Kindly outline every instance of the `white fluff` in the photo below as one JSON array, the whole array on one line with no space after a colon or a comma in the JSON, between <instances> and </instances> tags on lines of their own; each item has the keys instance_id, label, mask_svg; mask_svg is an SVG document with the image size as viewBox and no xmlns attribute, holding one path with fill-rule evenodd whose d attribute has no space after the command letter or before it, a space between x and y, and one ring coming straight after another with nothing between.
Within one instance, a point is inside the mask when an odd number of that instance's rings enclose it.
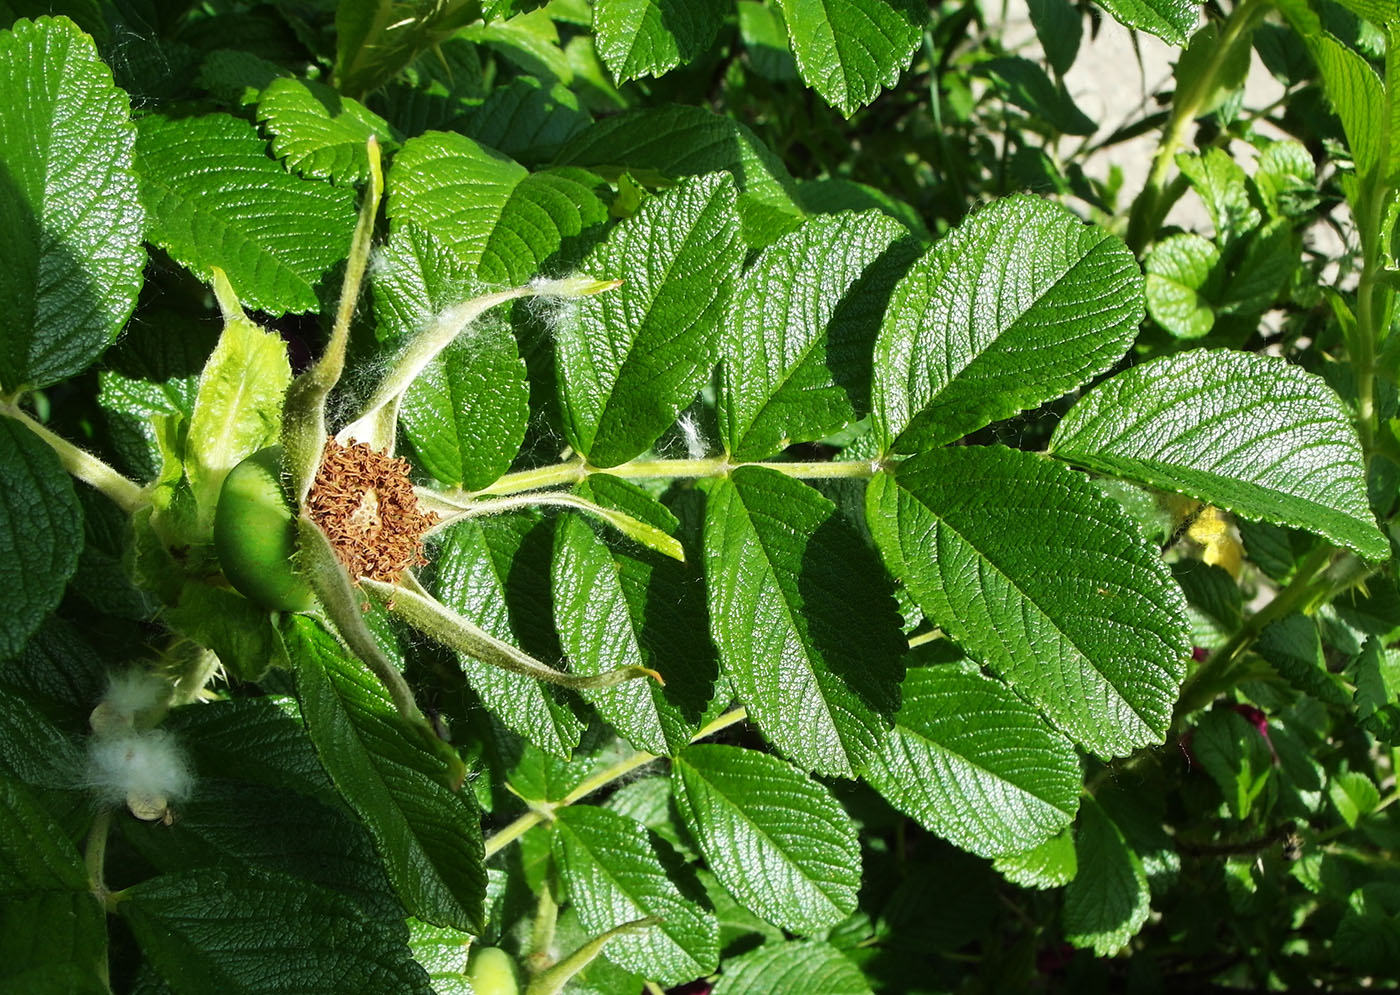
<instances>
[{"instance_id":1,"label":"white fluff","mask_svg":"<svg viewBox=\"0 0 1400 995\"><path fill-rule=\"evenodd\" d=\"M106 803L121 803L130 798L177 800L188 796L193 784L193 776L186 756L173 737L162 729L94 738L90 745L88 777L90 788Z\"/></svg>"},{"instance_id":2,"label":"white fluff","mask_svg":"<svg viewBox=\"0 0 1400 995\"><path fill-rule=\"evenodd\" d=\"M171 690L168 682L143 670L132 669L110 675L108 688L103 700L114 712L124 716L132 716L163 704L168 700Z\"/></svg>"}]
</instances>

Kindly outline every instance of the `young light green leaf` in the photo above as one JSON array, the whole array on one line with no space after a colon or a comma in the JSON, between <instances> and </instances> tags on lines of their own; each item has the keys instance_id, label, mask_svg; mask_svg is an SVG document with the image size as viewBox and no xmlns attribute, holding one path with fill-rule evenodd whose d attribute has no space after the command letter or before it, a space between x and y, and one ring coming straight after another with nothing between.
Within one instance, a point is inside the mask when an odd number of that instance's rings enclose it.
<instances>
[{"instance_id":1,"label":"young light green leaf","mask_svg":"<svg viewBox=\"0 0 1400 995\"><path fill-rule=\"evenodd\" d=\"M203 368L190 421L183 466L202 522L210 523L226 476L242 459L279 440L283 399L292 377L286 346L279 335L262 329L242 313L222 272L215 270L215 285L221 301L230 305L219 342Z\"/></svg>"},{"instance_id":2,"label":"young light green leaf","mask_svg":"<svg viewBox=\"0 0 1400 995\"><path fill-rule=\"evenodd\" d=\"M18 421L0 414L0 580L8 594L5 610L0 613L0 661L15 656L59 602L67 584L77 568L83 533L82 513L71 479L53 450Z\"/></svg>"},{"instance_id":3,"label":"young light green leaf","mask_svg":"<svg viewBox=\"0 0 1400 995\"><path fill-rule=\"evenodd\" d=\"M1384 742L1394 745L1400 742L1400 651L1385 648L1380 639L1372 635L1366 639L1361 652L1348 666L1347 675L1356 688L1354 698L1357 719L1365 730Z\"/></svg>"},{"instance_id":4,"label":"young light green leaf","mask_svg":"<svg viewBox=\"0 0 1400 995\"><path fill-rule=\"evenodd\" d=\"M1164 739L1189 652L1183 597L1157 553L1121 509L1078 474L1031 453L996 447L957 447L924 453L875 478L867 493L867 520L890 572L905 583L927 615L1080 744L1104 757L1120 756Z\"/></svg>"},{"instance_id":5,"label":"young light green leaf","mask_svg":"<svg viewBox=\"0 0 1400 995\"><path fill-rule=\"evenodd\" d=\"M905 0L779 0L797 65L804 82L846 117L875 99L883 88L895 86L901 72L909 66L929 18L925 6Z\"/></svg>"},{"instance_id":6,"label":"young light green leaf","mask_svg":"<svg viewBox=\"0 0 1400 995\"><path fill-rule=\"evenodd\" d=\"M448 783L450 774L439 751L422 742L419 732L396 714L386 691L373 676L310 619L298 616L290 618L284 634L295 671L307 728L323 764L341 794L368 827L394 888L409 913L432 923L479 933L486 880L478 810L470 792Z\"/></svg>"},{"instance_id":7,"label":"young light green leaf","mask_svg":"<svg viewBox=\"0 0 1400 995\"><path fill-rule=\"evenodd\" d=\"M304 177L331 180L337 183L360 183L368 179L370 167L365 145L373 135L387 151L396 145L391 125L355 100L342 96L330 87L312 80L277 78L261 92L257 110L258 119L271 136L273 154L285 161L288 168Z\"/></svg>"},{"instance_id":8,"label":"young light green leaf","mask_svg":"<svg viewBox=\"0 0 1400 995\"><path fill-rule=\"evenodd\" d=\"M141 200L149 214L149 238L203 280L209 278L214 267L222 268L244 304L276 315L317 311L317 288L345 258L357 217L351 189L293 176L267 155L267 146L251 124L225 114L171 117L155 112L140 120L136 152ZM202 164L199 170L190 169L191 161Z\"/></svg>"},{"instance_id":9,"label":"young light green leaf","mask_svg":"<svg viewBox=\"0 0 1400 995\"><path fill-rule=\"evenodd\" d=\"M0 772L0 988L6 991L84 995L107 992L107 937L105 912L92 891L82 859L63 829L23 785Z\"/></svg>"},{"instance_id":10,"label":"young light green leaf","mask_svg":"<svg viewBox=\"0 0 1400 995\"><path fill-rule=\"evenodd\" d=\"M1086 225L1062 208L1026 195L1004 199L972 215L921 259L895 289L876 345L872 402L877 433L882 449L911 452L950 442L991 422L1059 396L1109 368L1132 342L1143 314L1142 277L1133 255L1119 239Z\"/></svg>"},{"instance_id":11,"label":"young light green leaf","mask_svg":"<svg viewBox=\"0 0 1400 995\"><path fill-rule=\"evenodd\" d=\"M1091 797L1082 802L1075 839L1078 873L1064 891L1063 926L1066 940L1077 947L1093 949L1098 956L1109 956L1119 951L1141 928L1148 916L1150 895L1146 875L1139 857L1128 847L1122 832Z\"/></svg>"},{"instance_id":12,"label":"young light green leaf","mask_svg":"<svg viewBox=\"0 0 1400 995\"><path fill-rule=\"evenodd\" d=\"M1341 121L1358 175L1364 177L1375 167L1387 172L1393 170L1397 152L1383 146L1387 140L1396 144L1397 138L1388 135L1389 122L1386 118L1387 97L1382 80L1362 56L1324 30L1304 38L1321 72L1329 100Z\"/></svg>"},{"instance_id":13,"label":"young light green leaf","mask_svg":"<svg viewBox=\"0 0 1400 995\"><path fill-rule=\"evenodd\" d=\"M1148 311L1154 320L1172 335L1184 339L1199 338L1209 333L1215 322L1215 311L1210 299L1219 292L1218 281L1219 252L1211 241L1191 233L1177 233L1166 237L1155 243L1145 262L1145 292Z\"/></svg>"},{"instance_id":14,"label":"young light green leaf","mask_svg":"<svg viewBox=\"0 0 1400 995\"><path fill-rule=\"evenodd\" d=\"M1222 241L1245 234L1257 226L1261 220L1258 209L1251 202L1245 169L1221 149L1211 147L1199 155L1182 153L1176 156L1176 163L1187 178L1209 212L1217 240Z\"/></svg>"},{"instance_id":15,"label":"young light green leaf","mask_svg":"<svg viewBox=\"0 0 1400 995\"><path fill-rule=\"evenodd\" d=\"M595 935L640 918L656 917L657 925L614 938L603 951L606 959L669 987L713 972L719 961L718 923L711 911L698 903L694 894L684 893L666 872L652 837L640 823L604 809L574 804L555 813L553 851L571 902L586 930Z\"/></svg>"},{"instance_id":16,"label":"young light green leaf","mask_svg":"<svg viewBox=\"0 0 1400 995\"><path fill-rule=\"evenodd\" d=\"M838 514L835 505L807 485L766 468L744 467L708 489L704 537L712 636L720 651L721 669L763 735L800 768L848 778L859 772L874 753L898 706L904 642L888 580L866 544Z\"/></svg>"},{"instance_id":17,"label":"young light green leaf","mask_svg":"<svg viewBox=\"0 0 1400 995\"><path fill-rule=\"evenodd\" d=\"M100 61L92 40L66 18L43 18L33 22L21 20L0 34L0 231L0 343L0 395L47 386L83 370L111 343L133 310L142 281L144 212L137 198L132 164L135 135L126 94L113 85L111 71Z\"/></svg>"},{"instance_id":18,"label":"young light green leaf","mask_svg":"<svg viewBox=\"0 0 1400 995\"><path fill-rule=\"evenodd\" d=\"M861 878L861 854L854 824L826 787L775 756L754 750L720 745L692 745L673 760L671 781L678 810L720 883L745 907L792 933L811 934L840 922L855 909Z\"/></svg>"},{"instance_id":19,"label":"young light green leaf","mask_svg":"<svg viewBox=\"0 0 1400 995\"><path fill-rule=\"evenodd\" d=\"M703 604L695 594L695 576L683 564L620 546L579 515L567 514L558 522L552 566L556 624L563 647L576 673L591 674L628 666L657 670L667 682L664 687L653 681L631 681L609 688L589 689L579 692L635 749L666 756L683 749L698 727L713 689L717 668L704 628ZM580 494L624 511L666 534L676 529L677 519L664 507L631 483L596 473L580 490Z\"/></svg>"},{"instance_id":20,"label":"young light green leaf","mask_svg":"<svg viewBox=\"0 0 1400 995\"><path fill-rule=\"evenodd\" d=\"M1380 793L1375 783L1362 771L1341 771L1328 783L1328 796L1348 827L1353 829L1363 817L1375 811L1380 801Z\"/></svg>"},{"instance_id":21,"label":"young light green leaf","mask_svg":"<svg viewBox=\"0 0 1400 995\"><path fill-rule=\"evenodd\" d=\"M594 193L598 178L580 169L557 169L533 173L504 155L459 134L432 132L408 141L394 159L387 177L388 200L386 212L395 229L408 222L424 228L454 252L482 283L520 285L539 274L570 241L607 220L606 208Z\"/></svg>"},{"instance_id":22,"label":"young light green leaf","mask_svg":"<svg viewBox=\"0 0 1400 995\"><path fill-rule=\"evenodd\" d=\"M1099 4L1121 23L1128 27L1142 29L1173 45L1183 46L1199 18L1199 4L1193 0L1099 0Z\"/></svg>"},{"instance_id":23,"label":"young light green leaf","mask_svg":"<svg viewBox=\"0 0 1400 995\"><path fill-rule=\"evenodd\" d=\"M549 526L537 518L512 516L489 520L467 520L450 528L435 558L435 592L443 603L469 617L490 634L507 641L521 643L526 650L542 660L556 659L561 655L554 636L549 596L550 562L552 543ZM570 706L571 697L539 681L485 664L464 654L457 654L458 664L487 708L505 725L548 754L567 758L578 744L585 725Z\"/></svg>"},{"instance_id":24,"label":"young light green leaf","mask_svg":"<svg viewBox=\"0 0 1400 995\"><path fill-rule=\"evenodd\" d=\"M854 962L828 943L808 939L766 943L741 955L726 960L723 973L713 989L713 995L749 995L760 992L771 995L872 995L870 986Z\"/></svg>"},{"instance_id":25,"label":"young light green leaf","mask_svg":"<svg viewBox=\"0 0 1400 995\"><path fill-rule=\"evenodd\" d=\"M556 318L554 330L565 431L572 446L597 467L615 466L642 453L669 427L707 381L716 357L721 320L742 258L733 182L725 173L682 181L676 188L645 203L630 219L618 225L581 265L582 272L601 280L622 279L624 285L614 292L584 298Z\"/></svg>"},{"instance_id":26,"label":"young light green leaf","mask_svg":"<svg viewBox=\"0 0 1400 995\"><path fill-rule=\"evenodd\" d=\"M769 457L791 443L821 439L865 414L869 387L869 359L883 307L902 255L891 247L907 233L897 221L877 212L816 217L767 248L742 278L732 299L725 325L719 422L724 446L736 459L753 460Z\"/></svg>"},{"instance_id":27,"label":"young light green leaf","mask_svg":"<svg viewBox=\"0 0 1400 995\"><path fill-rule=\"evenodd\" d=\"M951 665L910 670L901 688L903 699L893 734L887 736L865 774L865 779L896 807L951 843L984 857L998 857L1031 849L1057 834L1072 822L1078 803L1080 768L1077 754L1069 740L1046 726L1037 711L1000 683L980 675L974 667Z\"/></svg>"},{"instance_id":28,"label":"young light green leaf","mask_svg":"<svg viewBox=\"0 0 1400 995\"><path fill-rule=\"evenodd\" d=\"M1350 419L1341 402L1321 378L1278 358L1222 350L1188 352L1144 363L1110 379L1083 396L1058 425L1049 447L1053 455L1090 469L1188 495L1246 517L1311 530L1374 561L1389 557L1389 544L1376 526L1367 501L1362 452Z\"/></svg>"},{"instance_id":29,"label":"young light green leaf","mask_svg":"<svg viewBox=\"0 0 1400 995\"><path fill-rule=\"evenodd\" d=\"M142 950L175 995L204 995L211 992L245 995L303 995L312 992L393 992L408 995L432 995L428 976L409 954L406 929L400 921L369 919L349 898L286 875L227 868L208 868L162 875L120 892L119 910Z\"/></svg>"},{"instance_id":30,"label":"young light green leaf","mask_svg":"<svg viewBox=\"0 0 1400 995\"><path fill-rule=\"evenodd\" d=\"M728 10L728 5L718 0L685 0L679 4L657 0L598 0L594 8L594 28L598 53L619 83L647 76L660 76L679 65L688 64L711 46Z\"/></svg>"}]
</instances>

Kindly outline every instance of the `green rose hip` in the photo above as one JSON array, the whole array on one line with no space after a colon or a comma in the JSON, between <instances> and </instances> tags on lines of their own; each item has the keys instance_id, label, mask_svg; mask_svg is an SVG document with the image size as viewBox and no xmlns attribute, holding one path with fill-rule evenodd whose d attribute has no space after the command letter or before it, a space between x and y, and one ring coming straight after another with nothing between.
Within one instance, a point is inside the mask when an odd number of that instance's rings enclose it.
<instances>
[{"instance_id":1,"label":"green rose hip","mask_svg":"<svg viewBox=\"0 0 1400 995\"><path fill-rule=\"evenodd\" d=\"M281 446L267 447L247 457L230 471L222 486L213 524L214 546L224 574L231 586L255 603L270 610L307 611L314 603L313 592L295 568L296 535L295 516L280 479Z\"/></svg>"}]
</instances>

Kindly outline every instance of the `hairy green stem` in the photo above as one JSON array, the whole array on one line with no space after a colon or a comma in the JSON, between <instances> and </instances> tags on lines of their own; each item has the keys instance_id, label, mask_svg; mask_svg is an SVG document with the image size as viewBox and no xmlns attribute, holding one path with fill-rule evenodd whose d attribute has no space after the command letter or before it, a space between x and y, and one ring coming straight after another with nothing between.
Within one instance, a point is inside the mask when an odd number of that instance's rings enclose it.
<instances>
[{"instance_id":1,"label":"hairy green stem","mask_svg":"<svg viewBox=\"0 0 1400 995\"><path fill-rule=\"evenodd\" d=\"M1239 47L1249 45L1253 27L1270 5L1270 0L1242 0L1225 21L1212 51L1202 71L1189 80L1179 82L1162 140L1157 150L1146 185L1134 204L1126 238L1128 245L1139 255L1151 244L1175 198L1167 195L1167 178L1173 165L1176 152L1180 148L1191 125L1203 111L1206 100L1214 89L1219 75Z\"/></svg>"},{"instance_id":2,"label":"hairy green stem","mask_svg":"<svg viewBox=\"0 0 1400 995\"><path fill-rule=\"evenodd\" d=\"M148 503L142 487L116 471L106 463L53 432L27 414L16 405L7 402L0 405L0 413L22 423L50 447L57 455L65 470L74 477L88 484L110 499L127 514L132 514Z\"/></svg>"},{"instance_id":3,"label":"hairy green stem","mask_svg":"<svg viewBox=\"0 0 1400 995\"><path fill-rule=\"evenodd\" d=\"M112 810L110 806L104 806L97 813L89 829L85 844L84 859L90 889L95 897L106 907L110 906L111 893L105 884L105 855L112 822Z\"/></svg>"},{"instance_id":4,"label":"hairy green stem","mask_svg":"<svg viewBox=\"0 0 1400 995\"><path fill-rule=\"evenodd\" d=\"M372 249L375 221L383 192L383 179L378 142L372 135L367 144L370 176L352 240L335 320L327 346L316 362L292 382L283 401L282 472L294 502L300 507L310 489L319 466L328 432L325 414L325 401L344 371L351 323Z\"/></svg>"},{"instance_id":5,"label":"hairy green stem","mask_svg":"<svg viewBox=\"0 0 1400 995\"><path fill-rule=\"evenodd\" d=\"M358 579L362 588L378 597L390 613L402 619L424 635L445 646L492 666L538 680L580 690L610 687L633 679L648 678L664 683L659 674L647 668L636 666L625 666L597 674L583 675L558 670L484 631L469 620L438 602L409 574L405 574L399 584L390 584L364 577Z\"/></svg>"},{"instance_id":6,"label":"hairy green stem","mask_svg":"<svg viewBox=\"0 0 1400 995\"><path fill-rule=\"evenodd\" d=\"M742 467L763 467L798 479L871 478L885 466L879 460L806 462L800 461L734 461L725 456L697 459L637 459L612 467L594 467L577 458L544 467L507 474L471 496L511 495L533 490L576 484L596 472L631 479L663 479L723 477Z\"/></svg>"},{"instance_id":7,"label":"hairy green stem","mask_svg":"<svg viewBox=\"0 0 1400 995\"><path fill-rule=\"evenodd\" d=\"M642 751L638 751L583 781L559 801L551 803L534 803L530 809L485 841L485 855L488 859L535 826L551 817L555 810L576 803L591 793L657 759L657 755ZM747 718L746 708L740 707L726 712L700 729L691 739L691 743L698 742Z\"/></svg>"}]
</instances>

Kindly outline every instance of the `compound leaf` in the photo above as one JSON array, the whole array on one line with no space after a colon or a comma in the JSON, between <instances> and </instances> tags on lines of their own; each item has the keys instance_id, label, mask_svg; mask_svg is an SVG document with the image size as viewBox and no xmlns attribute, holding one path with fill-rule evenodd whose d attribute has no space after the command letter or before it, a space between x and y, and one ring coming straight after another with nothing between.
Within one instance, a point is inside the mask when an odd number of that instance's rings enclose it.
<instances>
[{"instance_id":1,"label":"compound leaf","mask_svg":"<svg viewBox=\"0 0 1400 995\"><path fill-rule=\"evenodd\" d=\"M855 909L861 877L861 854L854 824L826 787L775 756L754 750L714 744L690 746L673 761L671 779L677 807L719 882L745 907L790 932L808 935L840 922Z\"/></svg>"},{"instance_id":2,"label":"compound leaf","mask_svg":"<svg viewBox=\"0 0 1400 995\"><path fill-rule=\"evenodd\" d=\"M1342 403L1321 378L1277 358L1222 350L1188 352L1144 363L1106 381L1082 397L1057 426L1049 448L1054 455L1087 468L1188 495L1246 518L1294 526L1315 532L1372 560L1387 558L1390 546L1377 527L1368 505L1361 447Z\"/></svg>"},{"instance_id":3,"label":"compound leaf","mask_svg":"<svg viewBox=\"0 0 1400 995\"><path fill-rule=\"evenodd\" d=\"M659 76L681 64L687 64L710 48L729 6L718 0L600 0L593 9L597 52L619 83L645 76Z\"/></svg>"},{"instance_id":4,"label":"compound leaf","mask_svg":"<svg viewBox=\"0 0 1400 995\"><path fill-rule=\"evenodd\" d=\"M838 516L836 506L809 486L767 468L740 467L729 479L709 487L704 533L712 634L720 653L722 670L762 733L797 766L835 776L853 777L872 755L898 706L904 644L889 583L865 542Z\"/></svg>"},{"instance_id":5,"label":"compound leaf","mask_svg":"<svg viewBox=\"0 0 1400 995\"><path fill-rule=\"evenodd\" d=\"M977 212L932 248L897 285L876 344L872 400L877 436L885 451L913 452L950 442L985 425L1057 397L1108 369L1128 349L1143 315L1142 277L1133 255L1121 241L1100 229L1085 225L1065 209L1029 196L1014 196Z\"/></svg>"},{"instance_id":6,"label":"compound leaf","mask_svg":"<svg viewBox=\"0 0 1400 995\"><path fill-rule=\"evenodd\" d=\"M876 476L867 493L867 516L875 541L893 574L905 583L927 615L1080 744L1104 757L1124 755L1165 737L1189 652L1184 598L1158 555L1120 508L1078 474L1034 454L1005 448L968 446L931 451Z\"/></svg>"},{"instance_id":7,"label":"compound leaf","mask_svg":"<svg viewBox=\"0 0 1400 995\"><path fill-rule=\"evenodd\" d=\"M470 791L450 783L443 757L421 740L421 733L399 717L381 683L309 618L293 617L284 632L310 737L338 790L369 829L390 880L408 912L426 921L479 933L486 882L478 811Z\"/></svg>"},{"instance_id":8,"label":"compound leaf","mask_svg":"<svg viewBox=\"0 0 1400 995\"><path fill-rule=\"evenodd\" d=\"M601 280L623 279L620 289L582 299L556 322L555 335L565 430L571 444L595 466L612 467L642 453L657 439L706 382L716 358L721 321L742 257L733 181L724 173L682 181L676 188L645 203L630 219L618 225L582 264L582 271Z\"/></svg>"},{"instance_id":9,"label":"compound leaf","mask_svg":"<svg viewBox=\"0 0 1400 995\"><path fill-rule=\"evenodd\" d=\"M824 995L872 995L870 986L853 960L828 943L809 940L767 942L739 956L726 960L723 973L713 989L713 995L745 995L762 992L772 995L803 995L820 992Z\"/></svg>"},{"instance_id":10,"label":"compound leaf","mask_svg":"<svg viewBox=\"0 0 1400 995\"><path fill-rule=\"evenodd\" d=\"M272 81L261 93L257 109L258 118L272 138L272 153L285 161L288 168L304 177L330 180L340 183L361 183L369 178L367 140L374 135L383 146L395 145L391 125L355 100L342 96L330 87L314 81L281 77Z\"/></svg>"},{"instance_id":11,"label":"compound leaf","mask_svg":"<svg viewBox=\"0 0 1400 995\"><path fill-rule=\"evenodd\" d=\"M667 874L652 838L641 823L605 809L575 804L555 813L553 851L567 885L568 895L586 931L595 936L629 922L653 916L659 921L654 925L617 936L605 947L604 956L618 965L670 986L713 972L719 961L719 928L714 913L697 903L693 895L684 894Z\"/></svg>"},{"instance_id":12,"label":"compound leaf","mask_svg":"<svg viewBox=\"0 0 1400 995\"><path fill-rule=\"evenodd\" d=\"M901 688L903 699L893 734L886 737L864 778L895 806L950 842L985 858L1029 851L1069 826L1078 806L1080 771L1079 759L1070 741L1047 726L1036 710L1001 684L975 671L952 665L910 670Z\"/></svg>"},{"instance_id":13,"label":"compound leaf","mask_svg":"<svg viewBox=\"0 0 1400 995\"><path fill-rule=\"evenodd\" d=\"M1078 871L1064 891L1064 928L1066 940L1077 947L1093 949L1098 956L1110 956L1123 947L1139 930L1148 917L1150 896L1147 878L1140 858L1130 849L1122 833L1096 801L1090 798L1082 803L1075 839L1075 848Z\"/></svg>"},{"instance_id":14,"label":"compound leaf","mask_svg":"<svg viewBox=\"0 0 1400 995\"><path fill-rule=\"evenodd\" d=\"M893 87L901 71L908 67L921 39L929 15L924 5L899 0L782 0L778 3L787 24L792 51L803 81L847 117L876 98L883 88Z\"/></svg>"}]
</instances>

